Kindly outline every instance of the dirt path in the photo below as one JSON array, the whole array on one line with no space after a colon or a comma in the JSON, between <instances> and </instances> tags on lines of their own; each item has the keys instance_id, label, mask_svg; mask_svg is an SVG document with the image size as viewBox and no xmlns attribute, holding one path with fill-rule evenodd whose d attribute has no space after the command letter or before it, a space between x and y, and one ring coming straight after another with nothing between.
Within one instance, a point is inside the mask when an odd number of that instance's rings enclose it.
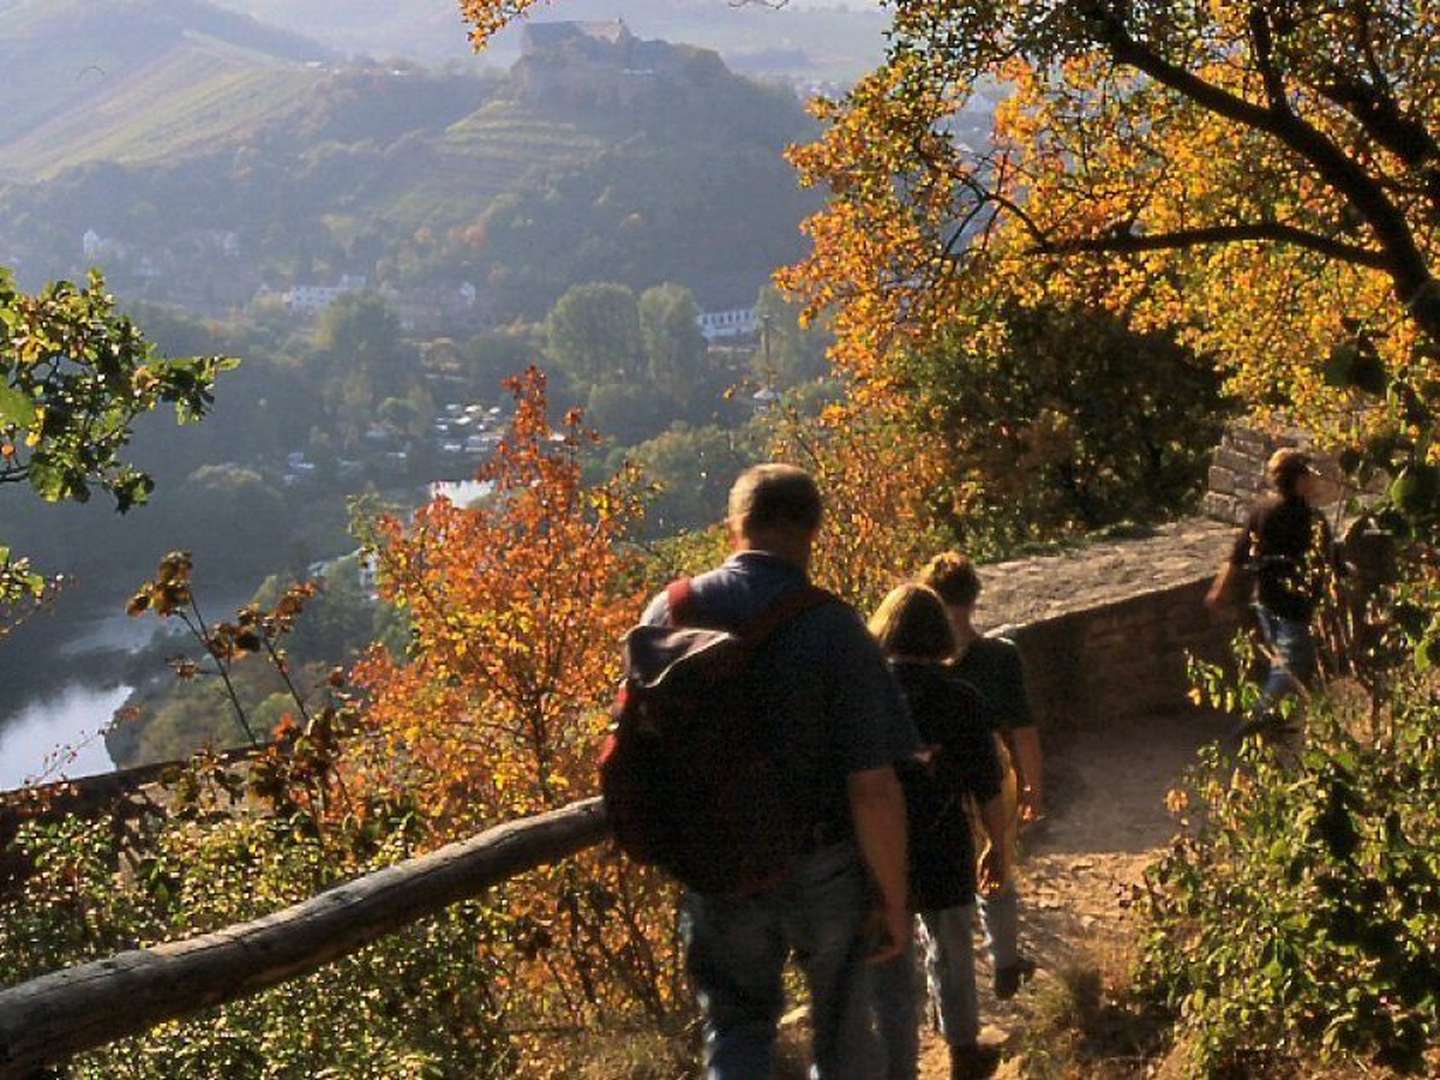
<instances>
[{"instance_id":1,"label":"dirt path","mask_svg":"<svg viewBox=\"0 0 1440 1080\"><path fill-rule=\"evenodd\" d=\"M1164 806L1164 795L1193 760L1197 748L1226 734L1227 722L1198 714L1131 723L1053 740L1046 746L1049 817L1023 840L1021 938L1023 951L1041 966L1036 983L1008 1003L997 1002L991 991L992 968L977 938L977 976L981 989L982 1022L1008 1035L1010 1047L1016 1045L1032 1015L1042 982L1074 961L1124 949L1131 943L1135 928L1120 901L1175 832ZM932 1037L927 1042L922 1061L922 1080L945 1080L949 1072L944 1044ZM1017 1062L1009 1061L998 1075L1018 1076Z\"/></svg>"}]
</instances>

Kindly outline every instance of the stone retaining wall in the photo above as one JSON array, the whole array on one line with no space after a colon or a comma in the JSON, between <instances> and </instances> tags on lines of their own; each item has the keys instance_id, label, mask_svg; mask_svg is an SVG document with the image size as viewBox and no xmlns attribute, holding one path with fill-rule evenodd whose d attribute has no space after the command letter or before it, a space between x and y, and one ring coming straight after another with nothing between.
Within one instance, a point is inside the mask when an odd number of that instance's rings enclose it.
<instances>
[{"instance_id":1,"label":"stone retaining wall","mask_svg":"<svg viewBox=\"0 0 1440 1080\"><path fill-rule=\"evenodd\" d=\"M983 590L976 619L982 627L1012 636L1022 650L1031 697L1042 729L1081 729L1102 726L1120 719L1176 713L1191 709L1185 659L1191 654L1216 662L1226 659L1228 643L1238 624L1231 618L1214 618L1201 601L1236 531L1231 527L1199 518L1170 525L1145 539L1090 546L1067 554L982 567Z\"/></svg>"}]
</instances>

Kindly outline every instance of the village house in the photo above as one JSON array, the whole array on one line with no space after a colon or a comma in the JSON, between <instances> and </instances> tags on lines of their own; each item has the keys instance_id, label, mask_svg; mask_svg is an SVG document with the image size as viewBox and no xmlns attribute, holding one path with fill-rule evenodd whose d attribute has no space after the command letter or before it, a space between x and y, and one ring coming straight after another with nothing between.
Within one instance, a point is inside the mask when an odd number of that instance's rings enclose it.
<instances>
[{"instance_id":1,"label":"village house","mask_svg":"<svg viewBox=\"0 0 1440 1080\"><path fill-rule=\"evenodd\" d=\"M756 307L701 313L697 320L702 335L708 343L723 339L752 336L758 333L760 328L760 320Z\"/></svg>"}]
</instances>

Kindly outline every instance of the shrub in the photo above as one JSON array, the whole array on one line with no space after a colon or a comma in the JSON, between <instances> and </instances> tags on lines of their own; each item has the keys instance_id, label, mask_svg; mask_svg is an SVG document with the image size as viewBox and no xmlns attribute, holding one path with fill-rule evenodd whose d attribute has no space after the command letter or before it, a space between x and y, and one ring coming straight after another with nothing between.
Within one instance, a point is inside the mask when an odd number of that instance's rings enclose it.
<instances>
[{"instance_id":1,"label":"shrub","mask_svg":"<svg viewBox=\"0 0 1440 1080\"><path fill-rule=\"evenodd\" d=\"M1440 1036L1440 851L1434 842L1440 822L1440 703L1423 677L1412 673L1394 685L1388 735L1357 737L1363 712L1333 693L1309 702L1304 748L1276 748L1248 738L1234 758L1212 745L1183 787L1171 793L1171 809L1180 814L1182 830L1167 853L1149 870L1141 906L1149 928L1143 946L1141 984L1177 1012L1177 1040L1192 1045L1194 1070L1204 1076L1253 1076L1308 1056L1353 1063L1363 1058L1406 1074L1421 1073Z\"/></svg>"}]
</instances>

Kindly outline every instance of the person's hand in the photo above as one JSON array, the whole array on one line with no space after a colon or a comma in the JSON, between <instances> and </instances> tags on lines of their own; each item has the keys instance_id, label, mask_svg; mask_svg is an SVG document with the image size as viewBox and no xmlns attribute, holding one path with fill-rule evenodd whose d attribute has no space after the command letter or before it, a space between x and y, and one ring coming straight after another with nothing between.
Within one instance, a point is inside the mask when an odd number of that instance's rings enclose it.
<instances>
[{"instance_id":1,"label":"person's hand","mask_svg":"<svg viewBox=\"0 0 1440 1080\"><path fill-rule=\"evenodd\" d=\"M866 935L867 939L875 944L866 956L867 962L879 964L897 957L908 947L913 931L913 918L907 907L903 905L886 905L872 912Z\"/></svg>"},{"instance_id":2,"label":"person's hand","mask_svg":"<svg viewBox=\"0 0 1440 1080\"><path fill-rule=\"evenodd\" d=\"M1212 589L1205 596L1203 602L1206 609L1213 614L1222 614L1226 612L1230 605L1227 597L1223 592Z\"/></svg>"},{"instance_id":3,"label":"person's hand","mask_svg":"<svg viewBox=\"0 0 1440 1080\"><path fill-rule=\"evenodd\" d=\"M1018 800L1018 806L1019 822L1022 829L1034 824L1044 817L1043 800L1041 794L1031 786L1025 786L1020 789Z\"/></svg>"},{"instance_id":4,"label":"person's hand","mask_svg":"<svg viewBox=\"0 0 1440 1080\"><path fill-rule=\"evenodd\" d=\"M1003 852L998 845L992 843L987 848L979 860L977 890L984 895L993 895L1003 889L1009 876L1009 868Z\"/></svg>"}]
</instances>

